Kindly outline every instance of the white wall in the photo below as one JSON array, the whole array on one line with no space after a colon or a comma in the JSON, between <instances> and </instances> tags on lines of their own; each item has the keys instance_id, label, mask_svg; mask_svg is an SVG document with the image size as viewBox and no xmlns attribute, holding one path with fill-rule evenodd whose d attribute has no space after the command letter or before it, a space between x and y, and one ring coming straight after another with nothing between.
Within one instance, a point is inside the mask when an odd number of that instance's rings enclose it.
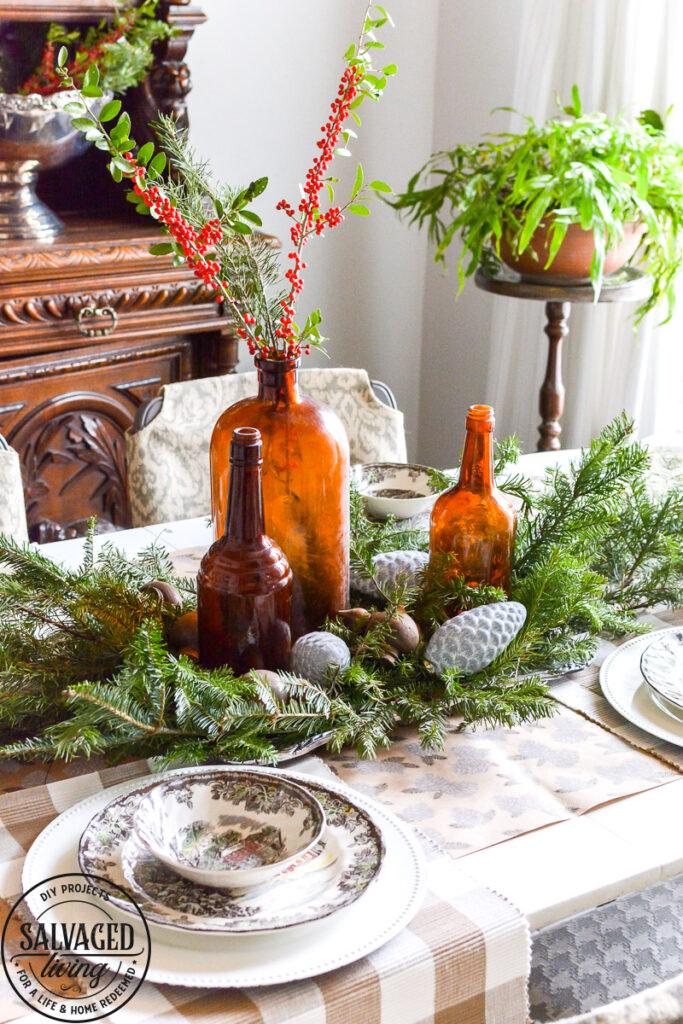
<instances>
[{"instance_id":1,"label":"white wall","mask_svg":"<svg viewBox=\"0 0 683 1024\"><path fill-rule=\"evenodd\" d=\"M456 302L458 245L454 242L449 251L446 271L433 263L430 249L426 278L421 371L421 415L419 433L419 458L428 464L446 466L457 463L464 436L465 415L469 404L491 403L486 387L490 351L495 352L495 339L490 335L493 302L509 302L479 291L470 279ZM439 17L435 119L432 149L438 151L459 142L476 142L484 131L500 131L507 127L504 114L489 116L493 108L509 104L517 61L519 32L519 0L442 0ZM514 432L512 428L496 431L501 435ZM417 155L416 170L421 156Z\"/></svg>"},{"instance_id":2,"label":"white wall","mask_svg":"<svg viewBox=\"0 0 683 1024\"><path fill-rule=\"evenodd\" d=\"M406 226L388 207L375 203L370 218L352 218L307 249L308 272L299 312L321 307L333 365L360 365L392 386L406 415L410 456L435 465L452 465L460 449L467 405L488 401L498 408L498 436L519 432L527 451L535 448L538 394L546 357L542 303L521 303L480 292L471 280L456 303L456 248L451 246L448 276L433 263L425 232ZM432 151L510 127L509 116L488 112L523 95L522 109L542 117L552 106L552 92L578 80L586 97L595 90L595 68L603 67L603 47L608 47L619 96L642 63L656 67L662 89L683 108L669 71L681 61L664 62L648 34L639 65L630 49L643 35L636 26L629 44L600 25L607 6L616 18L624 0L387 0L397 28L383 30L386 59L400 68L379 105L363 105L363 125L353 155L362 160L367 176L385 178L399 191ZM365 0L200 0L210 20L194 38L189 55L194 81L190 107L193 141L223 178L237 184L267 173L272 183L257 205L266 228L286 241L288 221L273 208L280 198L292 200L316 151L314 147L342 68L341 55L358 32ZM603 368L597 381L598 356L609 348L603 310L575 310L564 362L568 394L563 435L568 444L586 443L607 418L632 399L635 413L644 377L630 367L651 362L646 352L623 364L620 382L604 396L613 374ZM612 333L612 356L632 345L629 325ZM652 33L664 25L662 10L681 0L654 0ZM572 20L565 33L551 30L556 18ZM337 160L335 170L354 172L355 161ZM651 406L662 378L648 384ZM635 10L649 20L639 0L628 0ZM667 21L663 38L679 39Z\"/></svg>"},{"instance_id":3,"label":"white wall","mask_svg":"<svg viewBox=\"0 0 683 1024\"><path fill-rule=\"evenodd\" d=\"M285 240L289 221L274 209L279 198L297 199L298 186L316 153L315 145L343 68L342 54L357 36L365 7L363 0L250 0L203 0L202 5L210 20L195 34L188 56L195 84L190 97L191 138L199 151L210 160L220 178L237 184L267 173L271 185L255 206L268 230ZM306 286L299 300L300 313L320 306L332 364L359 365L391 385L407 418L410 454L416 455L419 409L419 373L427 245L425 235L406 229L389 208L374 202L370 218L348 216L344 224L311 242L306 251ZM365 103L360 111L363 122L353 153L363 163L367 180L380 177L399 189L431 151L438 0L393 0L388 4L397 27L382 29L385 61L399 64L399 74L391 80L380 104ZM341 172L355 171L355 160L336 159Z\"/></svg>"}]
</instances>

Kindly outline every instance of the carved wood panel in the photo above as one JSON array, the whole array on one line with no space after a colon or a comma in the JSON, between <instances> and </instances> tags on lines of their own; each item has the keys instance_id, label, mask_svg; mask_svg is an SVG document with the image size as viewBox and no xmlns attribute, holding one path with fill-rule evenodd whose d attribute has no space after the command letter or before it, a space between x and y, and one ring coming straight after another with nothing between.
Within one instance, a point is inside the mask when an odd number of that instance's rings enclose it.
<instances>
[{"instance_id":1,"label":"carved wood panel","mask_svg":"<svg viewBox=\"0 0 683 1024\"><path fill-rule=\"evenodd\" d=\"M203 284L175 283L171 285L150 285L119 290L112 289L75 295L54 294L50 295L35 295L0 302L0 331L5 327L20 326L53 325L58 322L67 321L72 323L83 308L89 306L97 308L110 307L120 314L172 308L181 305L195 305L211 303L213 292Z\"/></svg>"},{"instance_id":2,"label":"carved wood panel","mask_svg":"<svg viewBox=\"0 0 683 1024\"><path fill-rule=\"evenodd\" d=\"M95 514L105 529L128 527L129 523L124 434L141 402L156 394L162 384L190 377L191 342L179 339L174 342L148 346L147 350L100 351L97 347L73 360L69 372L46 376L39 371L47 369L34 361L13 370L0 364L0 429L19 454L22 465L30 538L42 542L64 538L83 531L88 517Z\"/></svg>"},{"instance_id":3,"label":"carved wood panel","mask_svg":"<svg viewBox=\"0 0 683 1024\"><path fill-rule=\"evenodd\" d=\"M111 404L100 401L96 395L84 395L82 409L45 417L42 410L34 415L26 432L28 440L23 443L18 435L14 442L21 448L21 459L30 537L39 542L66 538L70 533L76 534L75 524L85 522L88 515L94 515L114 527L126 527L129 518L125 466L125 452L123 432L128 424ZM70 504L82 518L77 521L68 511Z\"/></svg>"}]
</instances>

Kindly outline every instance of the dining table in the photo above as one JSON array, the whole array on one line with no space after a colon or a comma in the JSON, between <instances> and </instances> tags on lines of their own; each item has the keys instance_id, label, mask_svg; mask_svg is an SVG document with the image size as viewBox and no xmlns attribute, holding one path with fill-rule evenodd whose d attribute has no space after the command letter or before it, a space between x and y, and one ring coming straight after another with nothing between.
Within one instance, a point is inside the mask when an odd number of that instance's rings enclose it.
<instances>
[{"instance_id":1,"label":"dining table","mask_svg":"<svg viewBox=\"0 0 683 1024\"><path fill-rule=\"evenodd\" d=\"M397 815L417 835L426 863L427 887L422 905L400 933L351 964L287 983L238 988L207 988L145 981L133 1000L115 1015L122 1024L152 1020L239 1024L413 1024L432 1021L442 1024L522 1024L529 1016L527 992L532 934L539 929L683 872L683 746L652 735L623 718L601 694L599 668L620 643L603 640L591 664L549 681L557 712L548 718L508 728L465 728L454 717L440 751L422 749L415 728L399 728L390 747L365 761L351 748L334 753L324 748L284 766L319 779L334 779ZM96 759L48 763L7 761L0 765L0 897L5 915L22 890L22 866L32 843L50 821L85 797L125 780L146 776L155 769L153 763L136 759L114 767ZM203 517L95 536L95 554L110 543L132 558L151 544L165 548L177 573L193 576L212 539L210 521ZM66 567L77 569L83 558L82 538L41 546L42 553ZM36 1018L1 977L0 1024ZM657 608L642 614L654 628L683 624L683 611Z\"/></svg>"}]
</instances>

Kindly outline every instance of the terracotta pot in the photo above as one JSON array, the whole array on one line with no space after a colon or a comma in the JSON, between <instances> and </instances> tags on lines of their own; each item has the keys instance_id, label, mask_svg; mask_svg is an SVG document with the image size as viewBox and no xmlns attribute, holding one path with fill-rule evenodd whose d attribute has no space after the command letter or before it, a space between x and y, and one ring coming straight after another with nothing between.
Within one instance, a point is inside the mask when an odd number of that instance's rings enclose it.
<instances>
[{"instance_id":1,"label":"terracotta pot","mask_svg":"<svg viewBox=\"0 0 683 1024\"><path fill-rule=\"evenodd\" d=\"M551 265L544 270L549 253L551 220L543 220L532 237L528 248L520 256L514 256L504 236L501 240L500 252L504 263L521 275L524 280L544 284L589 283L591 263L594 251L593 231L581 229L580 224L570 224ZM624 239L605 254L604 275L610 274L620 269L633 255L637 249L645 229L643 222L629 222L624 225Z\"/></svg>"}]
</instances>

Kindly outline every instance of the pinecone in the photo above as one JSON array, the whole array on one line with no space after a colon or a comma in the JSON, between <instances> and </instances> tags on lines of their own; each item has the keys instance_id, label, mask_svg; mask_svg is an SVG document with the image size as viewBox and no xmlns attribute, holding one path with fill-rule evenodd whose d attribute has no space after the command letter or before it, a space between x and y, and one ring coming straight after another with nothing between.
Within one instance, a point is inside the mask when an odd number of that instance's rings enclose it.
<instances>
[{"instance_id":1,"label":"pinecone","mask_svg":"<svg viewBox=\"0 0 683 1024\"><path fill-rule=\"evenodd\" d=\"M435 673L441 674L448 669L455 668L467 675L475 674L491 663L510 643L519 632L526 618L526 608L518 602L499 602L471 609L445 622L433 634L426 648L426 659Z\"/></svg>"},{"instance_id":2,"label":"pinecone","mask_svg":"<svg viewBox=\"0 0 683 1024\"><path fill-rule=\"evenodd\" d=\"M404 577L409 586L415 584L417 575L426 565L429 559L428 552L409 550L397 550L376 555L373 559L375 574L374 579L384 585L395 586L399 576ZM375 597L380 593L374 581L361 576L358 572L351 571L351 589Z\"/></svg>"},{"instance_id":3,"label":"pinecone","mask_svg":"<svg viewBox=\"0 0 683 1024\"><path fill-rule=\"evenodd\" d=\"M341 638L331 633L321 631L307 634L299 638L292 647L290 654L290 668L297 675L317 683L321 683L325 681L329 668L343 668L349 665L351 658L349 648Z\"/></svg>"}]
</instances>

